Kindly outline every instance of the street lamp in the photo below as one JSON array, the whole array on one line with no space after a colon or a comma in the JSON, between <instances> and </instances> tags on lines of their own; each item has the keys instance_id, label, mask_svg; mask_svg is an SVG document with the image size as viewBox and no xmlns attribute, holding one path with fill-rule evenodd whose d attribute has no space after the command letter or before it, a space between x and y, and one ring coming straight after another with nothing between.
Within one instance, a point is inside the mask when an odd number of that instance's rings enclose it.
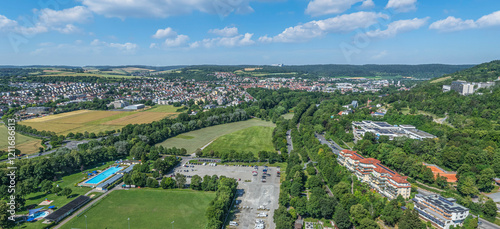
<instances>
[{"instance_id":1,"label":"street lamp","mask_svg":"<svg viewBox=\"0 0 500 229\"><path fill-rule=\"evenodd\" d=\"M128 228L130 229L130 218L126 219L128 220Z\"/></svg>"},{"instance_id":2,"label":"street lamp","mask_svg":"<svg viewBox=\"0 0 500 229\"><path fill-rule=\"evenodd\" d=\"M85 215L84 214L85 218L86 229L88 229L87 220L87 216Z\"/></svg>"},{"instance_id":3,"label":"street lamp","mask_svg":"<svg viewBox=\"0 0 500 229\"><path fill-rule=\"evenodd\" d=\"M171 222L172 225L172 229L174 228L174 221Z\"/></svg>"}]
</instances>

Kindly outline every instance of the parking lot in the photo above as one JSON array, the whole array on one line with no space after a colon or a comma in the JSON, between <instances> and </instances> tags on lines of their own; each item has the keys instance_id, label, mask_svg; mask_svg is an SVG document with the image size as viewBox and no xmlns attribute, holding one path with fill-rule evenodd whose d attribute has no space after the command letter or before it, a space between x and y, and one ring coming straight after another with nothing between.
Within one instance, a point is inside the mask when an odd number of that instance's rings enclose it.
<instances>
[{"instance_id":1,"label":"parking lot","mask_svg":"<svg viewBox=\"0 0 500 229\"><path fill-rule=\"evenodd\" d=\"M266 228L274 229L273 215L274 209L278 208L279 189L280 185L279 178L277 175L277 168L273 167L269 167L265 182L262 182L263 171L264 167L259 166L257 170L253 167L233 166L228 166L222 165L212 166L208 165L197 165L186 167L177 167L174 173L181 173L187 176L191 176L198 175L202 177L206 175L212 176L213 175L230 177L238 180L238 196L235 202L235 216L226 220L238 222L238 226L227 226L227 228L254 228L257 220L262 220ZM258 217L259 213L267 213L267 217ZM252 175L254 171L258 171L256 176ZM190 178L187 178L187 183L190 184ZM182 166L188 161L183 160Z\"/></svg>"}]
</instances>

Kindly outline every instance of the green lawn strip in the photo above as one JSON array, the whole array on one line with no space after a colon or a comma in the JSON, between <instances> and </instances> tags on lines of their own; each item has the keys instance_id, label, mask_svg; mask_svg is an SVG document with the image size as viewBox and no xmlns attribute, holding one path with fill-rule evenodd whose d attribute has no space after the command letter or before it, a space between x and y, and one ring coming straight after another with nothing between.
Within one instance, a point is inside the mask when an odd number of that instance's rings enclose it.
<instances>
[{"instance_id":1,"label":"green lawn strip","mask_svg":"<svg viewBox=\"0 0 500 229\"><path fill-rule=\"evenodd\" d=\"M191 139L196 138L192 136L182 135L178 135L174 137L176 138L187 139Z\"/></svg>"},{"instance_id":2,"label":"green lawn strip","mask_svg":"<svg viewBox=\"0 0 500 229\"><path fill-rule=\"evenodd\" d=\"M128 228L128 223L130 222L130 228L170 228L173 221L175 228L204 228L207 222L205 215L209 202L215 198L215 192L203 192L187 190L174 190L152 189L144 189L116 190L86 212L88 228ZM85 217L82 215L73 219L61 228L85 228Z\"/></svg>"},{"instance_id":3,"label":"green lawn strip","mask_svg":"<svg viewBox=\"0 0 500 229\"><path fill-rule=\"evenodd\" d=\"M170 138L162 142L157 144L169 148L175 147L178 148L185 148L189 153L193 153L197 149L202 147L221 136L240 130L250 127L255 126L264 126L275 127L274 123L265 121L258 119L252 119L248 120L208 127L193 131L181 134L184 136L189 136L194 137L190 139L180 138Z\"/></svg>"},{"instance_id":4,"label":"green lawn strip","mask_svg":"<svg viewBox=\"0 0 500 229\"><path fill-rule=\"evenodd\" d=\"M228 152L232 150L239 152L245 151L246 152L252 152L257 155L258 151L275 151L272 142L272 133L273 129L272 127L254 126L225 135L222 136L213 142L202 151L207 152L212 151L210 150L221 152Z\"/></svg>"}]
</instances>

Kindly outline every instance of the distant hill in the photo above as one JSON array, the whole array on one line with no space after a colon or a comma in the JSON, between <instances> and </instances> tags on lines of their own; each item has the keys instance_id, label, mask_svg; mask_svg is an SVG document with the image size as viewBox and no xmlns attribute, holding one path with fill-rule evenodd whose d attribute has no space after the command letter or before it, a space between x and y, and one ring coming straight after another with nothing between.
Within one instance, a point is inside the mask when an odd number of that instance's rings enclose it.
<instances>
[{"instance_id":1,"label":"distant hill","mask_svg":"<svg viewBox=\"0 0 500 229\"><path fill-rule=\"evenodd\" d=\"M261 66L251 65L227 66L220 65L211 65L189 66L188 69L199 69L209 71L234 71L246 68L256 68L251 72L278 73L287 73L292 72L311 77L340 77L344 76L355 77L395 76L411 77L416 78L435 78L469 68L475 65L454 65L434 64L412 65L344 65L328 64L326 65L297 65L271 66L265 65Z\"/></svg>"},{"instance_id":2,"label":"distant hill","mask_svg":"<svg viewBox=\"0 0 500 229\"><path fill-rule=\"evenodd\" d=\"M496 60L490 62L477 65L470 68L466 69L450 74L443 76L446 77L451 77L452 80L463 80L471 82L483 82L497 80L500 75L500 60Z\"/></svg>"},{"instance_id":3,"label":"distant hill","mask_svg":"<svg viewBox=\"0 0 500 229\"><path fill-rule=\"evenodd\" d=\"M325 65L285 65L281 66L259 65L195 65L187 66L183 65L175 66L158 66L136 65L112 66L85 66L84 69L91 68L101 70L105 70L121 68L136 68L147 69L155 71L162 71L175 69L194 70L200 70L205 73L217 71L233 72L247 68L252 70L253 73L260 73L264 76L268 73L296 73L288 75L290 77L296 76L305 78L324 77L373 77L377 76L386 77L411 77L419 79L427 79L439 77L469 68L473 67L473 65L454 65L434 64L412 65L347 65L327 64ZM0 75L24 75L34 71L38 68L62 68L70 70L81 70L83 67L71 66L59 66L34 65L30 66L0 66Z\"/></svg>"}]
</instances>

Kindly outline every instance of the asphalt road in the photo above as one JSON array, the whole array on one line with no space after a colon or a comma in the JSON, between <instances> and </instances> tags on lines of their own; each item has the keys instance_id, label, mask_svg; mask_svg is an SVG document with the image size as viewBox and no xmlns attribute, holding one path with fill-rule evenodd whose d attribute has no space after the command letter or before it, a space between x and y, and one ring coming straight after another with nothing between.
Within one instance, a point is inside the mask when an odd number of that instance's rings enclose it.
<instances>
[{"instance_id":1,"label":"asphalt road","mask_svg":"<svg viewBox=\"0 0 500 229\"><path fill-rule=\"evenodd\" d=\"M287 138L287 144L288 154L290 154L290 153L293 149L293 145L291 137L291 130L289 130L286 132Z\"/></svg>"},{"instance_id":2,"label":"asphalt road","mask_svg":"<svg viewBox=\"0 0 500 229\"><path fill-rule=\"evenodd\" d=\"M336 143L331 140L330 141L326 140L324 136L320 134L316 133L315 132L315 137L319 140L321 144L327 144L332 150L334 154L338 155L341 150L343 150L343 148L341 147Z\"/></svg>"}]
</instances>

